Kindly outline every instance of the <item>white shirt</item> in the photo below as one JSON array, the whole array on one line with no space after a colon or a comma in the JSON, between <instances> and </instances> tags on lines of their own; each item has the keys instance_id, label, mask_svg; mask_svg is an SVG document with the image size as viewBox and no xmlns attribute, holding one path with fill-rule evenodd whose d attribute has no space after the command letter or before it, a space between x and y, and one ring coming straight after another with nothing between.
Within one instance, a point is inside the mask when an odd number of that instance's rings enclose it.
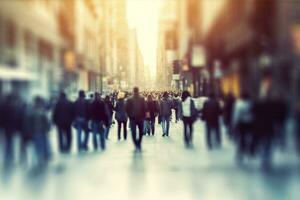
<instances>
[{"instance_id":1,"label":"white shirt","mask_svg":"<svg viewBox=\"0 0 300 200\"><path fill-rule=\"evenodd\" d=\"M191 98L189 97L184 101L182 103L182 115L185 117L191 117Z\"/></svg>"}]
</instances>

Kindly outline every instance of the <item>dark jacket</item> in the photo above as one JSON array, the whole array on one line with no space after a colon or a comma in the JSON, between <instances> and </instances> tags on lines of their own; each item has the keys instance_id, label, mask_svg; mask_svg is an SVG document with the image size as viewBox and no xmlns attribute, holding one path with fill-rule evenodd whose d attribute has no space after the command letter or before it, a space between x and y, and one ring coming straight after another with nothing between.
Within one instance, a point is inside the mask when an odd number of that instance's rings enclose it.
<instances>
[{"instance_id":1,"label":"dark jacket","mask_svg":"<svg viewBox=\"0 0 300 200\"><path fill-rule=\"evenodd\" d=\"M155 118L159 113L159 106L157 101L156 101L150 100L152 101L147 101L146 104L146 112L149 112L150 116L151 119Z\"/></svg>"},{"instance_id":2,"label":"dark jacket","mask_svg":"<svg viewBox=\"0 0 300 200\"><path fill-rule=\"evenodd\" d=\"M114 110L113 103L113 102L109 100L106 100L104 101L108 110L108 113L111 118L113 114L113 108Z\"/></svg>"},{"instance_id":3,"label":"dark jacket","mask_svg":"<svg viewBox=\"0 0 300 200\"><path fill-rule=\"evenodd\" d=\"M116 102L115 111L115 119L120 122L126 122L128 120L128 116L126 111L126 107L125 104L126 106L124 99L121 99Z\"/></svg>"},{"instance_id":4,"label":"dark jacket","mask_svg":"<svg viewBox=\"0 0 300 200\"><path fill-rule=\"evenodd\" d=\"M74 111L72 102L66 99L60 98L56 104L54 108L53 115L53 122L60 128L69 128L71 125L74 119Z\"/></svg>"},{"instance_id":5,"label":"dark jacket","mask_svg":"<svg viewBox=\"0 0 300 200\"><path fill-rule=\"evenodd\" d=\"M169 99L165 98L163 98L160 103L160 117L171 117L172 113L172 103Z\"/></svg>"},{"instance_id":6,"label":"dark jacket","mask_svg":"<svg viewBox=\"0 0 300 200\"><path fill-rule=\"evenodd\" d=\"M108 125L109 121L109 112L104 101L100 100L95 100L91 103L90 108L90 116L92 121L97 122L102 122Z\"/></svg>"},{"instance_id":7,"label":"dark jacket","mask_svg":"<svg viewBox=\"0 0 300 200\"><path fill-rule=\"evenodd\" d=\"M8 95L2 103L0 110L1 116L1 125L3 129L4 129L6 133L12 133L17 131L21 131L22 129L23 122L25 109L25 105L21 100L16 97L12 96L14 95Z\"/></svg>"},{"instance_id":8,"label":"dark jacket","mask_svg":"<svg viewBox=\"0 0 300 200\"><path fill-rule=\"evenodd\" d=\"M219 102L218 103L217 99L209 99L204 103L202 116L203 120L207 122L209 125L213 126L217 126L219 123L219 117L221 113L221 108Z\"/></svg>"},{"instance_id":9,"label":"dark jacket","mask_svg":"<svg viewBox=\"0 0 300 200\"><path fill-rule=\"evenodd\" d=\"M145 119L146 109L146 105L145 100L142 96L138 95L139 96L133 96L128 99L126 103L126 111L128 115L131 120L139 121L143 121Z\"/></svg>"},{"instance_id":10,"label":"dark jacket","mask_svg":"<svg viewBox=\"0 0 300 200\"><path fill-rule=\"evenodd\" d=\"M88 108L89 104L87 100L83 98L78 98L74 103L74 110L75 118L82 118L87 119L88 117Z\"/></svg>"}]
</instances>

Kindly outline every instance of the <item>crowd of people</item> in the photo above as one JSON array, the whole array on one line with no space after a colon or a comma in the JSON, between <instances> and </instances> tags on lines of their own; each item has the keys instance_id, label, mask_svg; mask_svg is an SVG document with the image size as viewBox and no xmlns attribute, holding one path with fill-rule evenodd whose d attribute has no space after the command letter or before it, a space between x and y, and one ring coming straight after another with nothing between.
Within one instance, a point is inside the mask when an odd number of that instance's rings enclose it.
<instances>
[{"instance_id":1,"label":"crowd of people","mask_svg":"<svg viewBox=\"0 0 300 200\"><path fill-rule=\"evenodd\" d=\"M193 148L194 123L198 120L202 120L205 124L207 149L220 149L222 142L222 124L225 125L228 138L236 145L236 159L239 164L243 163L243 157L262 156L262 167L270 167L272 158L273 147L278 146L284 149L286 145L286 125L289 114L289 109L286 103L278 96L269 96L262 99L253 100L245 91L239 99L230 94L222 98L213 93L206 97L193 98L188 91L168 92L140 92L138 88L134 88L132 92L124 92L120 91L104 96L97 92L91 94L87 97L85 91L79 91L76 101L70 101L63 91L55 101L47 101L40 97L36 97L32 104L25 104L18 95L10 94L0 100L0 127L4 142L4 167L10 167L14 161L15 137L20 137L20 160L24 165L27 161L28 144L34 145L38 165L45 165L51 159L51 147L48 134L53 124L57 130L58 146L61 153L70 153L72 146L72 129L76 129L77 152L84 152L89 151L90 137L91 136L93 150L106 150L106 141L109 137L111 126L115 124L117 128L117 140L127 140L127 130L129 125L133 142L136 152L141 152L143 135L156 136L156 122L161 125L162 137L170 138L170 128L172 119L176 123L182 120L183 124L183 137L186 148ZM298 150L300 155L300 131L295 131ZM294 118L300 122L300 113Z\"/></svg>"}]
</instances>

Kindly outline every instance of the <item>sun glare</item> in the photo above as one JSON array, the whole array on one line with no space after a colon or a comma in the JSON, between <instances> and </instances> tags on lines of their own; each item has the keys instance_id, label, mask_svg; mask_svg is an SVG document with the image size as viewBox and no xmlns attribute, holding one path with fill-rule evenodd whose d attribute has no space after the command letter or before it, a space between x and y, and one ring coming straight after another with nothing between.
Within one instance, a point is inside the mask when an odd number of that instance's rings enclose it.
<instances>
[{"instance_id":1,"label":"sun glare","mask_svg":"<svg viewBox=\"0 0 300 200\"><path fill-rule=\"evenodd\" d=\"M149 66L151 75L154 76L156 73L156 63L157 33L158 27L159 5L159 0L127 0L127 15L130 27L136 29L137 31L138 42L142 52L144 60L145 66Z\"/></svg>"}]
</instances>

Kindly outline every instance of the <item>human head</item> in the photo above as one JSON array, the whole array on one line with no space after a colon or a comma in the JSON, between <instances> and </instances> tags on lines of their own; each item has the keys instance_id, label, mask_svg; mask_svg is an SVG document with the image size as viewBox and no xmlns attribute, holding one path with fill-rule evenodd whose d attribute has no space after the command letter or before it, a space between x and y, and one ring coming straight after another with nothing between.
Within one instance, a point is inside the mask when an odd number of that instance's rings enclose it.
<instances>
[{"instance_id":1,"label":"human head","mask_svg":"<svg viewBox=\"0 0 300 200\"><path fill-rule=\"evenodd\" d=\"M100 93L96 92L95 91L94 97L95 95L95 100L99 100L100 98Z\"/></svg>"},{"instance_id":2,"label":"human head","mask_svg":"<svg viewBox=\"0 0 300 200\"><path fill-rule=\"evenodd\" d=\"M138 87L134 87L133 90L133 95L135 96L139 95L139 88Z\"/></svg>"},{"instance_id":3,"label":"human head","mask_svg":"<svg viewBox=\"0 0 300 200\"><path fill-rule=\"evenodd\" d=\"M163 98L168 98L169 95L168 92L164 92L163 94Z\"/></svg>"},{"instance_id":4,"label":"human head","mask_svg":"<svg viewBox=\"0 0 300 200\"><path fill-rule=\"evenodd\" d=\"M152 95L150 93L147 97L148 102L149 101L152 101L153 99Z\"/></svg>"},{"instance_id":5,"label":"human head","mask_svg":"<svg viewBox=\"0 0 300 200\"><path fill-rule=\"evenodd\" d=\"M183 91L182 94L182 101L184 101L189 97L191 97L191 94L187 91Z\"/></svg>"},{"instance_id":6,"label":"human head","mask_svg":"<svg viewBox=\"0 0 300 200\"><path fill-rule=\"evenodd\" d=\"M60 93L60 98L62 99L66 99L66 93L62 91Z\"/></svg>"},{"instance_id":7,"label":"human head","mask_svg":"<svg viewBox=\"0 0 300 200\"><path fill-rule=\"evenodd\" d=\"M80 90L78 94L79 98L85 98L85 92L82 90Z\"/></svg>"}]
</instances>

